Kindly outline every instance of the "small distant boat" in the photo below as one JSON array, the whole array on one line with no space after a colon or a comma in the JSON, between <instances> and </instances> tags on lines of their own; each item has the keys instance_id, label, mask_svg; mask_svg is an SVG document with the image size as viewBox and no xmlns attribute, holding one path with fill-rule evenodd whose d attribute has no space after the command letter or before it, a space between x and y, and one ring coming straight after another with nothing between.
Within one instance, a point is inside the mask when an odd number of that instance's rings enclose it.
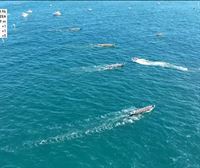
<instances>
[{"instance_id":1,"label":"small distant boat","mask_svg":"<svg viewBox=\"0 0 200 168\"><path fill-rule=\"evenodd\" d=\"M112 64L105 66L106 71L107 70L110 70L123 67L125 65L121 63L115 63L117 64Z\"/></svg>"},{"instance_id":2,"label":"small distant boat","mask_svg":"<svg viewBox=\"0 0 200 168\"><path fill-rule=\"evenodd\" d=\"M97 44L98 47L115 47L115 45L114 44L106 43L104 44Z\"/></svg>"},{"instance_id":3,"label":"small distant boat","mask_svg":"<svg viewBox=\"0 0 200 168\"><path fill-rule=\"evenodd\" d=\"M141 114L151 112L155 107L155 105L151 105L141 108L135 110L130 113L129 116L132 116Z\"/></svg>"},{"instance_id":4,"label":"small distant boat","mask_svg":"<svg viewBox=\"0 0 200 168\"><path fill-rule=\"evenodd\" d=\"M70 32L77 32L81 30L81 28L77 27L72 27L68 29Z\"/></svg>"},{"instance_id":5,"label":"small distant boat","mask_svg":"<svg viewBox=\"0 0 200 168\"><path fill-rule=\"evenodd\" d=\"M88 11L92 11L92 9L90 8L88 8Z\"/></svg>"},{"instance_id":6,"label":"small distant boat","mask_svg":"<svg viewBox=\"0 0 200 168\"><path fill-rule=\"evenodd\" d=\"M62 15L60 11L57 11L53 13L53 16L61 16Z\"/></svg>"},{"instance_id":7,"label":"small distant boat","mask_svg":"<svg viewBox=\"0 0 200 168\"><path fill-rule=\"evenodd\" d=\"M29 9L27 12L28 13L32 13L32 10Z\"/></svg>"},{"instance_id":8,"label":"small distant boat","mask_svg":"<svg viewBox=\"0 0 200 168\"><path fill-rule=\"evenodd\" d=\"M24 12L20 15L23 17L27 17L29 14Z\"/></svg>"},{"instance_id":9,"label":"small distant boat","mask_svg":"<svg viewBox=\"0 0 200 168\"><path fill-rule=\"evenodd\" d=\"M156 32L156 36L163 36L163 33L162 32L158 32L157 34Z\"/></svg>"}]
</instances>

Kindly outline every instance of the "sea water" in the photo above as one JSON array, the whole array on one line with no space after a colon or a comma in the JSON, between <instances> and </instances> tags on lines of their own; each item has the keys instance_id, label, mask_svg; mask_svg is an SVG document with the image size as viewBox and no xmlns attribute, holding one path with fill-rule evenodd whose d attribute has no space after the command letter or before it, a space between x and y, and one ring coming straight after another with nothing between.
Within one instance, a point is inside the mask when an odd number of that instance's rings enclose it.
<instances>
[{"instance_id":1,"label":"sea water","mask_svg":"<svg viewBox=\"0 0 200 168\"><path fill-rule=\"evenodd\" d=\"M99 2L57 2L10 2L0 2L0 8L8 8L8 38L0 42L0 168L62 168L66 167L73 168L101 168L105 167L122 168L167 168L171 167L178 168L200 168L200 162L199 156L200 150L200 49L200 7L198 2ZM156 105L155 109L150 113L130 118L128 114L135 109L152 104ZM122 62L125 66L118 69L108 70L105 66ZM112 43L116 47L97 47L97 44ZM59 11L63 14L57 17L52 15L55 11ZM28 11L33 11L24 18L21 14ZM139 58L137 62L132 61L133 56ZM79 31L68 31L74 28Z\"/></svg>"}]
</instances>

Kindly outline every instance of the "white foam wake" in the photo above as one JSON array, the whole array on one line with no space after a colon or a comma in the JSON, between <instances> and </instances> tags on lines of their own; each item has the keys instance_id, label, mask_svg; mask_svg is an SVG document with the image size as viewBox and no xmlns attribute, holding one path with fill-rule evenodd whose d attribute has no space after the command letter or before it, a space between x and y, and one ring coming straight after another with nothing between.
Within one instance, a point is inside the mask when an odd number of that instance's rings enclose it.
<instances>
[{"instance_id":1,"label":"white foam wake","mask_svg":"<svg viewBox=\"0 0 200 168\"><path fill-rule=\"evenodd\" d=\"M109 114L103 115L99 117L93 118L92 120L90 119L85 120L85 122L93 122L88 125L89 124L85 123L87 125L86 128L82 129L83 130L69 132L59 135L40 140L36 142L34 142L34 146L39 146L48 144L52 144L59 143L70 140L84 137L95 134L96 133L101 133L107 130L110 130L116 127L122 126L127 124L129 123L133 123L137 120L141 119L142 117L142 115L133 116L132 118L128 117L129 113L134 110L134 108L131 108ZM29 144L29 146L33 146L31 145ZM93 124L97 123L96 124L96 125Z\"/></svg>"},{"instance_id":2,"label":"white foam wake","mask_svg":"<svg viewBox=\"0 0 200 168\"><path fill-rule=\"evenodd\" d=\"M158 66L166 68L170 68L182 71L188 71L188 68L184 67L171 64L166 62L158 61L150 61L145 59L141 59L137 58L138 59L132 59L134 63L135 62L139 64L150 66Z\"/></svg>"}]
</instances>

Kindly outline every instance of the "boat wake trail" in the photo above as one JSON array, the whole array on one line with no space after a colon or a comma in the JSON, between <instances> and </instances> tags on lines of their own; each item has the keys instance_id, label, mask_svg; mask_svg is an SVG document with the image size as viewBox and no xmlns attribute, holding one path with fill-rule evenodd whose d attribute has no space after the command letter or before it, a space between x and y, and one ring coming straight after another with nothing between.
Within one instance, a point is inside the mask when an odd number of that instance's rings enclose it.
<instances>
[{"instance_id":1,"label":"boat wake trail","mask_svg":"<svg viewBox=\"0 0 200 168\"><path fill-rule=\"evenodd\" d=\"M133 58L132 61L137 63L140 64L148 66L159 66L161 67L174 69L182 71L188 71L188 68L184 67L171 64L166 62L158 61L150 61L145 59Z\"/></svg>"},{"instance_id":2,"label":"boat wake trail","mask_svg":"<svg viewBox=\"0 0 200 168\"><path fill-rule=\"evenodd\" d=\"M24 145L32 146L39 146L43 145L59 143L74 139L81 138L91 135L104 132L104 131L108 130L112 130L113 128L125 125L129 123L133 123L137 120L141 119L142 117L142 115L133 116L132 118L128 117L130 113L130 112L134 110L134 108L130 108L124 110L109 114L104 115L91 119L87 119L82 122L78 123L84 125L85 125L85 127L78 131L73 131L65 133L55 136L49 137L45 139L42 139L37 141L32 144L29 143L29 145L27 143Z\"/></svg>"}]
</instances>

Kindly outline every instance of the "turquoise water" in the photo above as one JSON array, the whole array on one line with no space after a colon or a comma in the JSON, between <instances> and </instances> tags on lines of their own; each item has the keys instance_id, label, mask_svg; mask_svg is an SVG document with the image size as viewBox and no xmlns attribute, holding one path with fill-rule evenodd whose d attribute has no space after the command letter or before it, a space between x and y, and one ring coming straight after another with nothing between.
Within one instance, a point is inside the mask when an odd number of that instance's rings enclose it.
<instances>
[{"instance_id":1,"label":"turquoise water","mask_svg":"<svg viewBox=\"0 0 200 168\"><path fill-rule=\"evenodd\" d=\"M200 45L200 5L196 2L64 2L1 2L0 8L7 8L9 13L8 26L8 39L0 42L0 168L60 168L64 167L77 168L111 167L118 168L167 168L171 167L178 168L200 168L200 162L199 156L200 150L200 61L199 57ZM149 105L154 103L156 107L152 113L130 118L124 117L132 110ZM124 63L125 67L108 71L105 66L115 63ZM114 43L116 47L111 48L95 47L100 43ZM29 8L34 11L25 18L21 16L22 12L26 12ZM56 18L52 15L57 10L61 10L62 16ZM74 26L82 29L76 32L68 31ZM135 63L130 59L135 56L141 59Z\"/></svg>"}]
</instances>

